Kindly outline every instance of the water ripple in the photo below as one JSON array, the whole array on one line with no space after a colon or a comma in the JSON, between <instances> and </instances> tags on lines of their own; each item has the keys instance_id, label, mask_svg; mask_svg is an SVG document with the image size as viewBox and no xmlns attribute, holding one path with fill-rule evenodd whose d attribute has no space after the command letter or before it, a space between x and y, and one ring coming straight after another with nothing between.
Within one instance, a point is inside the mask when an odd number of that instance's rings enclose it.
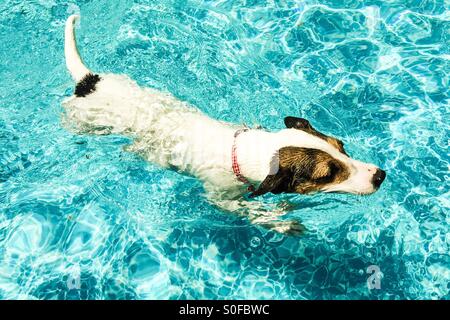
<instances>
[{"instance_id":1,"label":"water ripple","mask_svg":"<svg viewBox=\"0 0 450 320\"><path fill-rule=\"evenodd\" d=\"M208 299L231 298L262 299L449 299L450 264L449 139L450 12L444 0L372 1L353 0L253 1L244 4L233 1L168 1L129 0L118 3L107 1L5 1L0 4L0 75L0 215L0 299ZM342 138L351 156L380 165L389 173L381 191L369 197L359 198L345 195L283 196L266 199L292 208L287 217L301 220L309 232L301 238L287 237L250 225L245 218L224 214L209 204L199 181L150 165L123 150L130 140L116 136L103 137L73 136L60 125L61 100L72 92L72 82L65 68L62 49L64 20L71 13L82 13L79 47L88 65L96 70L128 74L143 85L166 90L218 119L279 129L285 115L298 115L309 119L319 130ZM368 266L377 265L382 273L381 290L367 289Z\"/></svg>"}]
</instances>

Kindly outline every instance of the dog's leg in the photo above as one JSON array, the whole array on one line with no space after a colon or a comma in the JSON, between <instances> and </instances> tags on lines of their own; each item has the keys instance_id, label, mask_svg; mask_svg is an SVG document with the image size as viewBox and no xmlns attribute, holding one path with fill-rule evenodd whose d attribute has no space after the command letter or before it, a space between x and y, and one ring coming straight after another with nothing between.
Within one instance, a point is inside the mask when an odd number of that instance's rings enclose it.
<instances>
[{"instance_id":1,"label":"dog's leg","mask_svg":"<svg viewBox=\"0 0 450 320\"><path fill-rule=\"evenodd\" d=\"M301 235L307 230L299 221L295 220L280 220L279 218L283 215L288 213L281 208L277 207L272 210L268 211L263 210L253 211L253 210L249 212L249 219L252 223L263 227L267 229L275 231L283 234L295 236Z\"/></svg>"},{"instance_id":2,"label":"dog's leg","mask_svg":"<svg viewBox=\"0 0 450 320\"><path fill-rule=\"evenodd\" d=\"M251 223L282 234L297 236L303 234L307 229L299 222L295 220L282 220L279 218L289 212L284 208L273 205L264 204L260 202L241 199L221 199L212 194L208 194L208 198L214 205L223 210L248 217L248 218Z\"/></svg>"}]
</instances>

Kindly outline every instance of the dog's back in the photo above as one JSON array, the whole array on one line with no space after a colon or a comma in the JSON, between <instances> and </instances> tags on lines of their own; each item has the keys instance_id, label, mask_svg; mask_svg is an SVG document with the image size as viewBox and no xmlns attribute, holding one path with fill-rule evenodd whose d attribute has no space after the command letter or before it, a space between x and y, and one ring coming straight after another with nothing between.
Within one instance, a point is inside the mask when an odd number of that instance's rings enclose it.
<instances>
[{"instance_id":1,"label":"dog's back","mask_svg":"<svg viewBox=\"0 0 450 320\"><path fill-rule=\"evenodd\" d=\"M175 167L180 170L201 177L205 167L210 167L213 171L217 166L220 172L224 167L229 175L230 161L225 152L231 148L234 130L232 126L210 118L196 109L168 94L149 88L141 88L127 76L111 74L94 74L84 64L78 53L74 31L74 26L77 16L70 16L66 22L65 37L65 45L66 65L72 76L77 83L74 94L62 103L65 110L64 122L67 127L78 133L103 135L108 134L123 134L134 138L133 144L127 147L128 151L137 153L149 161L154 162L166 167Z\"/></svg>"}]
</instances>

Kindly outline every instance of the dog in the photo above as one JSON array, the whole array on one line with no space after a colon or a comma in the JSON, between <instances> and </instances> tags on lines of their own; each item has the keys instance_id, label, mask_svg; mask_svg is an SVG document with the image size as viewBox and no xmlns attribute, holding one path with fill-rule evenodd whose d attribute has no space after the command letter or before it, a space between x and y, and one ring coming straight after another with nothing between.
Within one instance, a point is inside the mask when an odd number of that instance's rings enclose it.
<instances>
[{"instance_id":1,"label":"dog","mask_svg":"<svg viewBox=\"0 0 450 320\"><path fill-rule=\"evenodd\" d=\"M96 74L86 67L79 55L75 37L75 23L79 16L73 15L67 19L65 29L65 50L66 65L76 84L73 96L63 100L64 122L75 133L102 135L119 134L131 137L134 141L125 150L138 154L146 160L177 171L196 177L202 181L208 198L217 206L227 211L246 212L251 221L275 231L291 234L304 232L304 227L296 221L285 221L278 218L284 211L275 212L260 202L250 199L269 193L275 194L286 193L309 194L317 192L337 192L361 195L370 194L379 189L387 173L376 166L350 158L339 139L319 132L305 119L291 116L284 118L285 129L274 132L227 123L210 118L197 109L169 94L148 88L142 88L125 75L107 74Z\"/></svg>"}]
</instances>

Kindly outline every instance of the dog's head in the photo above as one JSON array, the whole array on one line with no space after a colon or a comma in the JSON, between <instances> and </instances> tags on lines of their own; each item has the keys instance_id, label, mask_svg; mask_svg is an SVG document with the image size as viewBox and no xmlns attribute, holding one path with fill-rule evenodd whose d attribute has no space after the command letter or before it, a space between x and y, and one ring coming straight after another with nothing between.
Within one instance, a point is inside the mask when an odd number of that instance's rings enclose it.
<instances>
[{"instance_id":1,"label":"dog's head","mask_svg":"<svg viewBox=\"0 0 450 320\"><path fill-rule=\"evenodd\" d=\"M267 193L297 193L304 194L314 192L337 192L357 194L370 194L378 190L385 178L386 173L374 165L361 162L350 158L344 149L342 141L319 132L313 128L305 118L287 117L283 120L288 130L283 133L285 141L292 141L292 145L286 146L278 150L276 163L278 167L274 174L269 174L259 186L250 196L253 197Z\"/></svg>"}]
</instances>

